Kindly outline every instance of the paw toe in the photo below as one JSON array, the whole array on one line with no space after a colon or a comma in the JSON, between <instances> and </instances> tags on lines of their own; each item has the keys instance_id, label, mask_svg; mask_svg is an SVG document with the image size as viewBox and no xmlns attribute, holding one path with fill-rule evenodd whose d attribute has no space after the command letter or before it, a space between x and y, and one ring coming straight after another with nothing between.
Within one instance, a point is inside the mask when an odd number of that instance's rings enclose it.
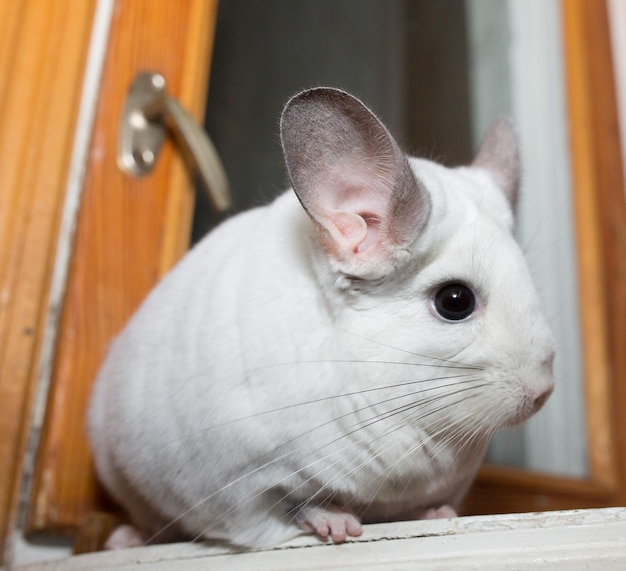
<instances>
[{"instance_id":1,"label":"paw toe","mask_svg":"<svg viewBox=\"0 0 626 571\"><path fill-rule=\"evenodd\" d=\"M424 514L423 519L437 519L456 518L457 514L455 509L448 505L444 505L438 508L431 508Z\"/></svg>"},{"instance_id":2,"label":"paw toe","mask_svg":"<svg viewBox=\"0 0 626 571\"><path fill-rule=\"evenodd\" d=\"M106 541L104 545L104 549L111 550L122 549L142 546L146 543L146 539L143 533L133 526L128 524L116 527Z\"/></svg>"},{"instance_id":3,"label":"paw toe","mask_svg":"<svg viewBox=\"0 0 626 571\"><path fill-rule=\"evenodd\" d=\"M316 506L304 508L299 515L297 521L302 529L316 533L320 538L324 539L331 538L334 543L344 543L349 536L355 537L361 535L362 531L361 523L357 516L350 512L337 509L318 507Z\"/></svg>"}]
</instances>

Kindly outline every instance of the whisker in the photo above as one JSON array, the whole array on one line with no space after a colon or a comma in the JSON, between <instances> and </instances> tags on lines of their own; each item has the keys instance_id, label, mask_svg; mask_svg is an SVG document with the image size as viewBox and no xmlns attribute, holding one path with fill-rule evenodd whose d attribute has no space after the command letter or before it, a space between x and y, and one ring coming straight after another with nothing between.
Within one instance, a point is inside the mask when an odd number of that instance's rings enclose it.
<instances>
[{"instance_id":1,"label":"whisker","mask_svg":"<svg viewBox=\"0 0 626 571\"><path fill-rule=\"evenodd\" d=\"M435 438L449 430L449 426L443 425L435 432L430 431L428 434L435 447L433 458L438 454L437 449L444 450L455 440L460 440L461 448L457 453L470 444L477 435L483 440L488 441L495 430L490 428L486 433L483 426L476 425L469 437L467 434L467 426L466 421L474 419L475 415L472 411L468 411L465 415L455 421L456 429L444 441L437 443ZM398 464L407 457L425 446L425 442L422 440L408 450L391 465L387 469L385 477L379 485L378 490L380 490L394 466ZM391 434L397 430L402 428L409 424L409 420L404 419L386 431L382 436ZM454 406L466 402L466 399L460 399L445 406ZM369 459L372 461L380 455L378 453ZM466 389L450 394L458 394L465 391ZM486 386L486 383L476 386L477 388ZM367 511L367 506L363 506L363 511ZM405 485L405 490L408 485L408 480ZM471 398L477 395L470 395ZM437 409L437 412L443 409Z\"/></svg>"},{"instance_id":2,"label":"whisker","mask_svg":"<svg viewBox=\"0 0 626 571\"><path fill-rule=\"evenodd\" d=\"M317 492L307 498L306 502L299 505L309 505L314 499L325 491L333 486L342 478L348 477L354 474L376 459L381 456L386 449L386 443L382 443L378 448L373 455L367 456L369 457L347 473L336 476L332 479L324 484ZM398 463L408 455L415 452L426 445L424 441L422 441L404 453L402 457L395 462L392 466ZM337 464L338 460L332 464L316 474L310 477L306 482L318 477L325 471ZM386 434L378 435L372 442L379 440L395 431L388 431ZM459 404L465 401L465 399L461 399L452 404ZM445 427L441 427L440 433L444 432ZM384 479L380 484L379 489L384 483ZM336 493L330 496L332 498L337 494ZM387 471L388 475L391 467ZM337 454L336 450L333 454ZM327 502L332 501L327 499Z\"/></svg>"},{"instance_id":3,"label":"whisker","mask_svg":"<svg viewBox=\"0 0 626 571\"><path fill-rule=\"evenodd\" d=\"M243 474L210 494L189 508L149 538L148 542L155 540L157 537L169 529L184 517L194 510L200 507L218 494L230 488L241 481L287 457L300 451L302 448L296 448L268 461L261 465ZM268 452L265 456L276 453L281 448L313 432L336 422L341 419L356 413L366 410L375 405L368 405L333 418L291 438L283 442ZM272 412L283 410L291 407L281 407L272 411L259 413L238 419L251 418ZM380 387L349 393L353 395L363 392L370 392L375 390L379 390L385 387ZM401 398L405 398L407 395L393 397L381 402L390 402ZM308 402L314 403L338 397L327 397ZM426 382L421 380L419 381L407 381L400 384L404 385L410 385L416 382ZM434 380L444 380L457 378L459 377L443 377ZM415 395L426 391L415 391L409 395ZM331 445L338 440L334 440L324 446ZM227 421L224 425L237 421ZM376 405L382 404L378 401ZM247 463L252 464L254 460ZM398 384L391 386L398 386Z\"/></svg>"},{"instance_id":4,"label":"whisker","mask_svg":"<svg viewBox=\"0 0 626 571\"><path fill-rule=\"evenodd\" d=\"M454 375L423 379L403 381L385 385L341 393L336 395L325 396L300 402L292 403L271 409L250 414L221 422L177 438L170 442L176 442L184 439L189 438L240 422L299 407L311 405L347 397L385 390L413 385L421 383L430 383L436 381L440 381L470 377L469 373L466 375ZM401 395L390 399L401 398L407 395ZM414 395L420 393L419 392L407 393ZM388 402L389 399L380 402ZM336 420L343 417L338 417Z\"/></svg>"},{"instance_id":5,"label":"whisker","mask_svg":"<svg viewBox=\"0 0 626 571\"><path fill-rule=\"evenodd\" d=\"M262 465L255 468L236 478L203 498L187 509L182 513L163 527L149 538L146 543L153 541L160 535L172 527L184 517L207 502L211 499L247 478L260 471L267 468L273 464L280 461L294 453L296 451L290 451L269 461Z\"/></svg>"},{"instance_id":6,"label":"whisker","mask_svg":"<svg viewBox=\"0 0 626 571\"><path fill-rule=\"evenodd\" d=\"M363 360L355 359L320 359L308 360L288 361L271 364L255 366L247 371L252 372L268 369L311 364L369 364L398 365L416 367L441 368L471 370L482 370L481 366L468 365L458 362L427 356L401 349L395 349L411 355L432 360L437 362L431 363L416 363L405 361L398 361L367 359ZM386 347L394 349L391 345ZM444 363L440 365L437 361ZM376 342L382 345L382 343Z\"/></svg>"},{"instance_id":7,"label":"whisker","mask_svg":"<svg viewBox=\"0 0 626 571\"><path fill-rule=\"evenodd\" d=\"M388 467L377 488L372 495L370 502L362 507L360 511L361 514L365 513L371 504L372 504L392 472L393 468L409 456L413 454L425 446L425 442L421 441L410 448ZM440 435L445 433L448 428L447 426L441 426L437 431L429 434L431 441L436 444L435 438ZM458 422L457 431L459 435L462 433L462 429L463 421L471 418L471 414L469 413ZM453 437L445 439L442 444L436 445L439 448L443 448L451 443L454 439ZM404 494L410 483L409 479L406 479L404 487L400 495Z\"/></svg>"},{"instance_id":8,"label":"whisker","mask_svg":"<svg viewBox=\"0 0 626 571\"><path fill-rule=\"evenodd\" d=\"M436 395L426 400L403 405L376 415L360 423L352 425L352 430L344 431L339 429L335 432L340 435L333 438L304 457L304 459L376 423L410 410L425 406L442 399L451 397L465 392L473 387L465 387L458 390L440 395ZM152 536L149 541L153 540L187 515L217 495L256 473L302 450L303 446L288 451L243 474L210 494L189 508ZM452 386L457 387L459 383L445 385L441 385L392 397L388 399L350 411L318 425L283 442L271 450L268 454L275 453L281 448L327 425L336 423L340 419L388 402ZM288 479L337 454L351 447L352 443L348 442L345 446L311 462L245 499L245 503L250 502ZM192 540L196 541L234 512L239 506L232 508L215 520ZM338 463L336 461L310 477L289 492L293 493ZM375 442L406 426L407 422L399 423L394 428L388 429L369 442ZM427 412L419 417L420 420L464 401L463 399ZM336 480L330 482L313 495L312 499L332 485ZM393 386L414 384L421 381L407 381ZM369 457L368 463L379 457L382 452ZM348 476L367 464L367 462L349 472ZM355 392L355 394L377 390L384 387ZM442 377L436 380L456 379L460 377ZM268 508L271 509L284 500L283 498ZM467 383L476 382L476 379L461 381ZM313 401L317 402L326 398ZM436 379L427 379L431 381Z\"/></svg>"},{"instance_id":9,"label":"whisker","mask_svg":"<svg viewBox=\"0 0 626 571\"><path fill-rule=\"evenodd\" d=\"M451 364L466 368L478 370L483 370L483 367L475 365L468 365L456 360L449 359L438 357L425 355L411 350L405 349L391 345L375 339L370 338L347 329L340 329L345 333L386 348L406 354L443 363Z\"/></svg>"},{"instance_id":10,"label":"whisker","mask_svg":"<svg viewBox=\"0 0 626 571\"><path fill-rule=\"evenodd\" d=\"M381 418L376 417L376 420L361 427L359 429L369 426L375 422L400 414L408 410L446 398L477 388L475 385L470 387L466 387L453 392L442 395L436 395L432 397L427 401L421 401L418 403L412 403L398 407L380 415ZM422 420L422 419L442 411L459 402L455 402L433 410L419 417L418 420ZM458 383L441 386L431 389L436 390L442 388L453 386L457 387ZM473 381L469 380L464 383L470 383Z\"/></svg>"},{"instance_id":11,"label":"whisker","mask_svg":"<svg viewBox=\"0 0 626 571\"><path fill-rule=\"evenodd\" d=\"M383 417L393 416L395 414L399 414L405 410L419 406L421 403L409 405L405 407L399 407L392 414L386 415L388 414L378 415L374 420L374 421L358 427L353 433L359 430L384 419ZM397 423L396 426L382 433L375 438L369 441L371 443L390 435L397 430L407 425L408 421L400 423ZM364 462L348 473L348 476L352 474L377 458L383 453L379 452L384 446L383 444L373 455L369 456L368 460ZM314 499L317 495L336 482L338 478L335 478L324 486L310 498L310 500ZM414 452L426 444L423 441L408 451L409 453ZM465 402L466 399L460 399L446 406L453 406ZM437 412L443 410L444 407L428 413L419 418L421 419ZM465 389L444 395L446 396L452 396L464 392L469 389ZM308 480L319 476L321 472L314 475ZM443 432L447 429L443 426L439 432ZM336 450L333 454L337 454ZM335 463L332 465L336 465L336 461ZM407 455L406 453L403 458ZM330 468L328 467L324 469Z\"/></svg>"}]
</instances>

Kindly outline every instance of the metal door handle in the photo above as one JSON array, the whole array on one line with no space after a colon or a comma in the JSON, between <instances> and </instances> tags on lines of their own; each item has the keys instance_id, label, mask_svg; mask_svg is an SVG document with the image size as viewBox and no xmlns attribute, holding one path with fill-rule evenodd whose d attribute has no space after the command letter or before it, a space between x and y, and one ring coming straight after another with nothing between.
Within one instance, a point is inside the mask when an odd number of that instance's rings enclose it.
<instances>
[{"instance_id":1,"label":"metal door handle","mask_svg":"<svg viewBox=\"0 0 626 571\"><path fill-rule=\"evenodd\" d=\"M142 176L151 172L155 165L165 136L169 128L184 155L198 173L214 208L219 211L227 210L231 204L230 191L227 178L219 156L208 136L189 113L172 97L167 94L165 80L162 75L150 72L142 72L136 76L130 87L121 120L118 145L118 165L123 171L135 176Z\"/></svg>"}]
</instances>

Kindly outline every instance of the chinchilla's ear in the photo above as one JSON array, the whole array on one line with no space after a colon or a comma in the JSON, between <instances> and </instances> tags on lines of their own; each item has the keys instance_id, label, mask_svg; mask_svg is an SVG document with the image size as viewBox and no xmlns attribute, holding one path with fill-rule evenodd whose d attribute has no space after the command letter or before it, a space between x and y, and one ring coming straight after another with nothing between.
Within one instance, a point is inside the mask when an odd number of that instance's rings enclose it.
<instances>
[{"instance_id":1,"label":"chinchilla's ear","mask_svg":"<svg viewBox=\"0 0 626 571\"><path fill-rule=\"evenodd\" d=\"M517 136L512 122L508 118L502 117L493 121L486 133L476 156L471 166L485 169L492 175L496 183L508 199L512 209L515 213L517 202L520 177L520 170L519 147Z\"/></svg>"},{"instance_id":2,"label":"chinchilla's ear","mask_svg":"<svg viewBox=\"0 0 626 571\"><path fill-rule=\"evenodd\" d=\"M281 140L290 180L301 203L320 230L322 246L328 254L356 275L367 274L368 267L385 265L402 249L412 242L428 223L431 207L429 193L411 171L407 158L383 124L364 104L344 91L332 88L317 88L299 93L287 103L281 118Z\"/></svg>"}]
</instances>

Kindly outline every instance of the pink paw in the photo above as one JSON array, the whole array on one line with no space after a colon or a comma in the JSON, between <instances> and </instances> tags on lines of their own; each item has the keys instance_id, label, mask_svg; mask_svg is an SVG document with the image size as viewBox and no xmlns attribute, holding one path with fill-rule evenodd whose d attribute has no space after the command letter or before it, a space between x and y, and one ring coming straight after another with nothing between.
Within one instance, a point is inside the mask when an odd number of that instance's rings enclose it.
<instances>
[{"instance_id":1,"label":"pink paw","mask_svg":"<svg viewBox=\"0 0 626 571\"><path fill-rule=\"evenodd\" d=\"M299 526L304 530L309 532L313 532L323 539L331 538L334 543L342 543L350 536L355 537L361 535L362 531L361 521L353 513L330 507L326 508L318 506L308 506L303 508L299 513L296 520Z\"/></svg>"},{"instance_id":2,"label":"pink paw","mask_svg":"<svg viewBox=\"0 0 626 571\"><path fill-rule=\"evenodd\" d=\"M124 549L126 548L137 547L145 545L147 539L143 533L131 525L125 524L115 528L104 544L104 548L108 550Z\"/></svg>"},{"instance_id":3,"label":"pink paw","mask_svg":"<svg viewBox=\"0 0 626 571\"><path fill-rule=\"evenodd\" d=\"M422 519L437 519L456 518L457 514L455 510L449 505L445 505L438 508L432 508L426 511L422 517Z\"/></svg>"}]
</instances>

